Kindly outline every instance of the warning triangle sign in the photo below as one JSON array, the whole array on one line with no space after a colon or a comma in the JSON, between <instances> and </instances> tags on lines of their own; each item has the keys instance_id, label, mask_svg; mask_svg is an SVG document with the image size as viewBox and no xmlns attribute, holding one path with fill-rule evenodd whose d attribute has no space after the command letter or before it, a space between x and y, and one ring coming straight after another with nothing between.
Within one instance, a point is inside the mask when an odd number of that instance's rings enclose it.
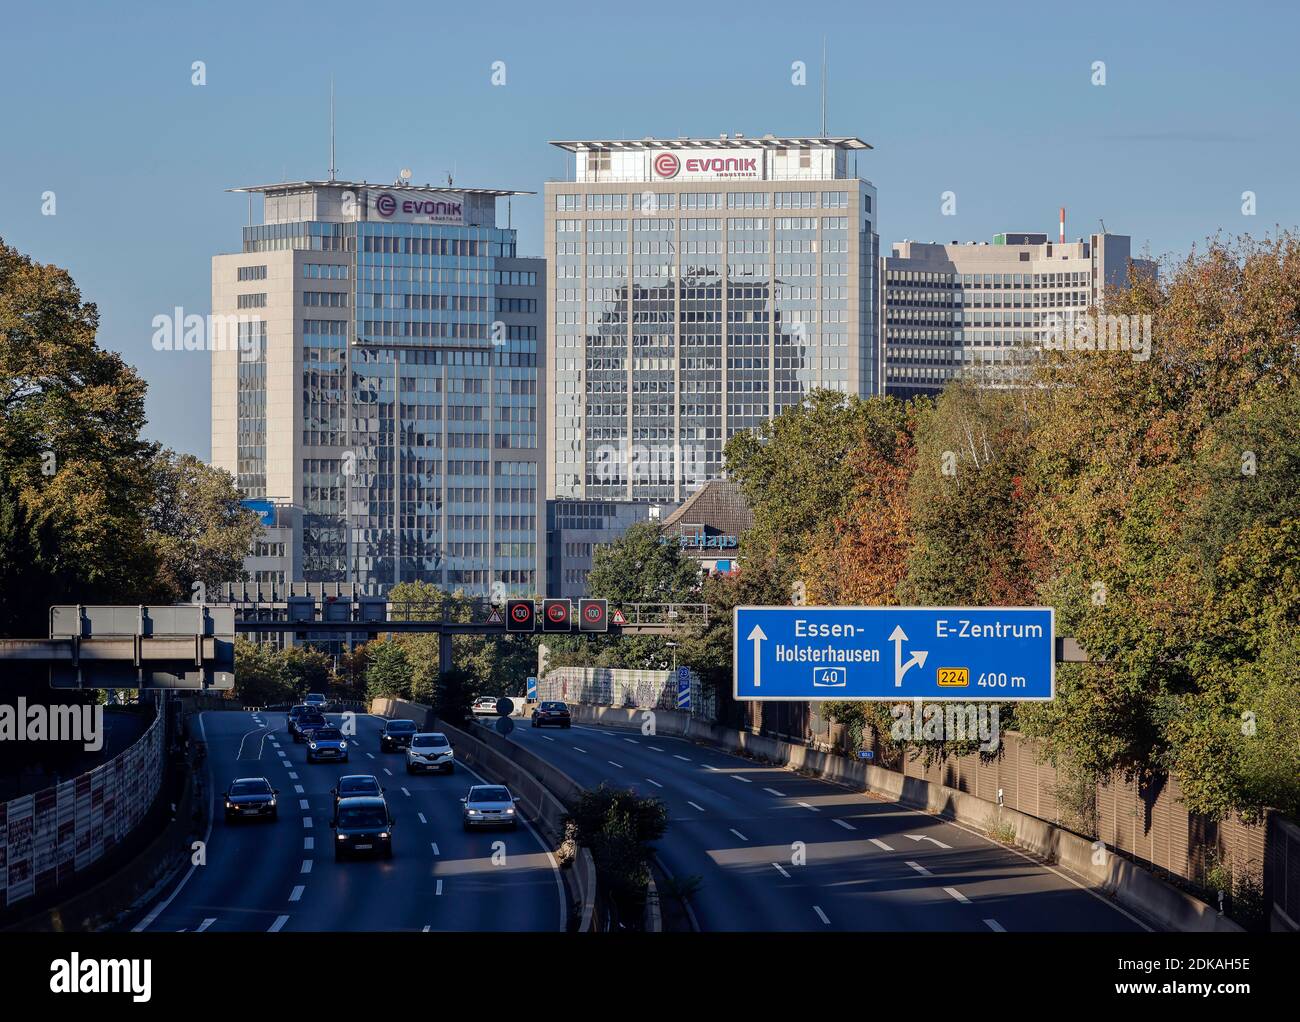
<instances>
[{"instance_id":1,"label":"warning triangle sign","mask_svg":"<svg viewBox=\"0 0 1300 1022\"><path fill-rule=\"evenodd\" d=\"M616 625L626 625L626 619L621 609L615 609L612 618L612 623Z\"/></svg>"},{"instance_id":2,"label":"warning triangle sign","mask_svg":"<svg viewBox=\"0 0 1300 1022\"><path fill-rule=\"evenodd\" d=\"M489 616L488 623L491 624L499 624L503 623L503 618L498 608L493 607Z\"/></svg>"}]
</instances>

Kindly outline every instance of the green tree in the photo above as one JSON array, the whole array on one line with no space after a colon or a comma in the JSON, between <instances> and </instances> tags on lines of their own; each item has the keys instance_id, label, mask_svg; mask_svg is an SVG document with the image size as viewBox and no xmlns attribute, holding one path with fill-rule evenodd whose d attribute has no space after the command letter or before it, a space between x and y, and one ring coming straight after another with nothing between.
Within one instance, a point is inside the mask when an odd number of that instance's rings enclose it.
<instances>
[{"instance_id":1,"label":"green tree","mask_svg":"<svg viewBox=\"0 0 1300 1022\"><path fill-rule=\"evenodd\" d=\"M238 489L229 473L206 465L192 455L160 450L155 453L149 467L151 500L147 510L147 539L157 555L156 599L185 602L193 599L195 582L201 583L210 594L223 583L244 578L242 562L263 530L256 513L242 506Z\"/></svg>"},{"instance_id":2,"label":"green tree","mask_svg":"<svg viewBox=\"0 0 1300 1022\"><path fill-rule=\"evenodd\" d=\"M0 522L0 563L26 566L11 574L28 600L7 603L9 618L0 627L13 634L45 634L49 602L144 602L158 559L149 545L144 509L149 503L151 445L143 441L145 383L119 356L96 345L97 308L83 299L67 270L37 263L0 241L0 470L5 476L0 499L5 521Z\"/></svg>"},{"instance_id":3,"label":"green tree","mask_svg":"<svg viewBox=\"0 0 1300 1022\"><path fill-rule=\"evenodd\" d=\"M294 701L297 693L286 666L283 652L270 644L253 642L240 637L235 644L235 695L244 705L253 706L278 705Z\"/></svg>"},{"instance_id":4,"label":"green tree","mask_svg":"<svg viewBox=\"0 0 1300 1022\"><path fill-rule=\"evenodd\" d=\"M661 528L656 522L636 522L613 542L598 546L593 553L593 566L588 576L588 588L593 598L603 598L615 603L662 603L685 602L693 599L698 589L698 567L682 553L677 544L661 542Z\"/></svg>"},{"instance_id":5,"label":"green tree","mask_svg":"<svg viewBox=\"0 0 1300 1022\"><path fill-rule=\"evenodd\" d=\"M367 690L370 698L386 697L408 699L411 695L412 670L405 650L397 642L381 640L367 644L367 655L370 661L367 673Z\"/></svg>"}]
</instances>

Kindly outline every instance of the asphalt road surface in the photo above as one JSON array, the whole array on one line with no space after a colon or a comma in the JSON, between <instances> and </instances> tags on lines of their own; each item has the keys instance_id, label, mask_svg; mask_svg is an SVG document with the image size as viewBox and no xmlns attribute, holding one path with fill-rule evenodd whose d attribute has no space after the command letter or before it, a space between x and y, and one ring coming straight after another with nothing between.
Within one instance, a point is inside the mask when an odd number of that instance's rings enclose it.
<instances>
[{"instance_id":1,"label":"asphalt road surface","mask_svg":"<svg viewBox=\"0 0 1300 1022\"><path fill-rule=\"evenodd\" d=\"M292 742L284 713L217 711L200 715L198 736L207 742L208 791L215 797L205 865L194 866L134 927L154 931L557 931L564 928L567 902L555 861L532 830L522 824L517 831L462 832L459 800L479 778L458 762L454 775L407 775L404 754L379 752L381 719L358 713L349 763L306 764L306 746ZM392 859L333 860L330 789L341 775L367 772L379 776L395 819ZM265 775L279 791L279 819L225 822L219 798L234 778Z\"/></svg>"},{"instance_id":2,"label":"asphalt road surface","mask_svg":"<svg viewBox=\"0 0 1300 1022\"><path fill-rule=\"evenodd\" d=\"M965 828L822 781L676 738L643 735L637 730L613 727L531 728L526 720L510 737L561 769L585 788L607 783L658 797L668 805L670 822L657 850L662 863L676 878L699 876L701 885L690 901L700 928L707 931L1133 931L1147 928L1130 914L1057 872Z\"/></svg>"}]
</instances>

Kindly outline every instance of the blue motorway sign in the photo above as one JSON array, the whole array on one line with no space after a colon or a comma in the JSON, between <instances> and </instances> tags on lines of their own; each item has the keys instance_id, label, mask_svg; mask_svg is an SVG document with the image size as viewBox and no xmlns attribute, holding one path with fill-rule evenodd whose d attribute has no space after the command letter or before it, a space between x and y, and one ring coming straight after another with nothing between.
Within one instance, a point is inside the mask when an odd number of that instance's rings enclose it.
<instances>
[{"instance_id":1,"label":"blue motorway sign","mask_svg":"<svg viewBox=\"0 0 1300 1022\"><path fill-rule=\"evenodd\" d=\"M932 700L977 701L1050 700L1054 695L1055 651L1053 608L953 607L737 607L734 613L734 695L740 700Z\"/></svg>"},{"instance_id":2,"label":"blue motorway sign","mask_svg":"<svg viewBox=\"0 0 1300 1022\"><path fill-rule=\"evenodd\" d=\"M526 701L531 702L537 701L537 692L538 684L536 676L531 676L527 678L526 693Z\"/></svg>"}]
</instances>

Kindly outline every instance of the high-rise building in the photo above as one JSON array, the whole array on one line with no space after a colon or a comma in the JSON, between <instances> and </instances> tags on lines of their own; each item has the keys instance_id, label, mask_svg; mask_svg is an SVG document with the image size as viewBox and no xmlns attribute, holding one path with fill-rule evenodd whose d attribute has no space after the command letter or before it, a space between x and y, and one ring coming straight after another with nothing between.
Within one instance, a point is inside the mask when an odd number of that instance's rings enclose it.
<instances>
[{"instance_id":1,"label":"high-rise building","mask_svg":"<svg viewBox=\"0 0 1300 1022\"><path fill-rule=\"evenodd\" d=\"M876 188L857 176L856 155L870 146L856 138L748 138L740 134L712 139L554 141L574 156L574 179L545 185L547 289L550 302L546 496L678 503L723 471L723 446L735 432L753 429L821 386L853 394L875 394L880 376L877 329L878 245Z\"/></svg>"},{"instance_id":2,"label":"high-rise building","mask_svg":"<svg viewBox=\"0 0 1300 1022\"><path fill-rule=\"evenodd\" d=\"M545 592L545 514L540 447L539 363L545 352L544 262L517 257L515 230L498 222L498 199L526 192L331 181L294 182L235 189L250 194L250 214L239 253L213 257L212 320L228 339L212 346L212 460L233 473L248 498L275 498L301 507L301 581L354 582L380 591L399 581L423 580L474 594ZM263 196L262 222L253 223L252 195Z\"/></svg>"},{"instance_id":3,"label":"high-rise building","mask_svg":"<svg viewBox=\"0 0 1300 1022\"><path fill-rule=\"evenodd\" d=\"M1098 234L1071 243L1053 242L1043 233L1009 232L996 235L992 243L896 243L891 254L882 260L884 366L883 391L902 398L940 393L949 380L959 375L993 385L1013 383L1054 326L1102 304L1106 288L1127 286L1130 263L1142 272L1155 273L1155 263L1131 257L1131 239L1126 235Z\"/></svg>"}]
</instances>

